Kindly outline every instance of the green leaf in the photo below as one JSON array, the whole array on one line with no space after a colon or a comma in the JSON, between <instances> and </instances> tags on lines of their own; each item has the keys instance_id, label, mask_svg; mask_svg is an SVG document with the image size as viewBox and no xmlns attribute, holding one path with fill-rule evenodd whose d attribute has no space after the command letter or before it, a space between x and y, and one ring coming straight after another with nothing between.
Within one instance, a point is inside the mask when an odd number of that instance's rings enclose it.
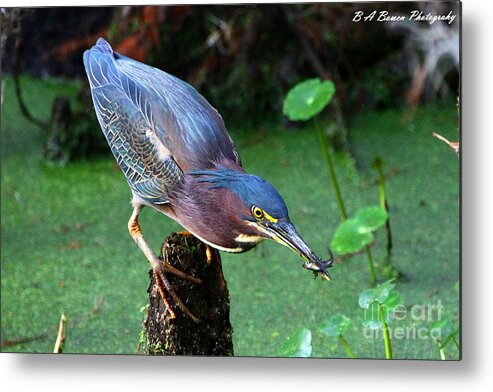
<instances>
[{"instance_id":1,"label":"green leaf","mask_svg":"<svg viewBox=\"0 0 493 392\"><path fill-rule=\"evenodd\" d=\"M389 293L387 298L386 299L383 303L387 309L393 310L397 306L401 304L402 304L402 302L400 294L397 290L392 289Z\"/></svg>"},{"instance_id":2,"label":"green leaf","mask_svg":"<svg viewBox=\"0 0 493 392\"><path fill-rule=\"evenodd\" d=\"M326 335L334 337L341 336L346 332L350 324L350 319L342 314L336 314L326 320L323 325L319 330Z\"/></svg>"},{"instance_id":3,"label":"green leaf","mask_svg":"<svg viewBox=\"0 0 493 392\"><path fill-rule=\"evenodd\" d=\"M296 331L287 338L280 350L280 355L284 357L310 357L312 349L311 342L311 331L305 328Z\"/></svg>"},{"instance_id":4,"label":"green leaf","mask_svg":"<svg viewBox=\"0 0 493 392\"><path fill-rule=\"evenodd\" d=\"M332 81L328 80L322 82L319 78L309 79L299 83L289 90L283 104L283 112L291 121L305 121L312 118L322 111L331 100L335 92L335 87Z\"/></svg>"},{"instance_id":5,"label":"green leaf","mask_svg":"<svg viewBox=\"0 0 493 392\"><path fill-rule=\"evenodd\" d=\"M452 323L452 319L450 316L446 316L430 324L429 329L430 330L434 329L438 329L445 330L445 332L448 332L453 328L451 327Z\"/></svg>"},{"instance_id":6,"label":"green leaf","mask_svg":"<svg viewBox=\"0 0 493 392\"><path fill-rule=\"evenodd\" d=\"M378 302L376 303L384 304L387 299L388 299L391 292L395 286L393 282L394 278L381 284L376 287L371 289L367 289L361 292L359 298L359 306L364 309L368 309L373 302Z\"/></svg>"},{"instance_id":7,"label":"green leaf","mask_svg":"<svg viewBox=\"0 0 493 392\"><path fill-rule=\"evenodd\" d=\"M393 289L389 292L387 299L382 303L385 319L387 322L393 319L395 309L397 306L402 304L402 301L400 293L397 290Z\"/></svg>"},{"instance_id":8,"label":"green leaf","mask_svg":"<svg viewBox=\"0 0 493 392\"><path fill-rule=\"evenodd\" d=\"M373 241L373 237L372 232L381 227L386 221L388 217L386 210L376 206L371 206L358 211L354 217L343 222L337 229L331 241L331 248L336 252L342 255L359 251L365 246L369 244Z\"/></svg>"},{"instance_id":9,"label":"green leaf","mask_svg":"<svg viewBox=\"0 0 493 392\"><path fill-rule=\"evenodd\" d=\"M375 293L374 289L366 289L360 293L358 302L360 307L364 309L369 309L370 305L374 302L375 302Z\"/></svg>"},{"instance_id":10,"label":"green leaf","mask_svg":"<svg viewBox=\"0 0 493 392\"><path fill-rule=\"evenodd\" d=\"M382 324L379 307L381 306L386 323L393 319L395 310L398 305L402 304L400 293L394 289L395 285L391 280L389 280L376 287L376 288L365 290L360 294L359 301L360 308L369 309L365 313L365 319L362 323L364 327L375 330L382 328Z\"/></svg>"},{"instance_id":11,"label":"green leaf","mask_svg":"<svg viewBox=\"0 0 493 392\"><path fill-rule=\"evenodd\" d=\"M374 231L384 225L388 218L387 210L377 206L371 206L362 209L357 212L354 219L358 221L362 227L369 231Z\"/></svg>"},{"instance_id":12,"label":"green leaf","mask_svg":"<svg viewBox=\"0 0 493 392\"><path fill-rule=\"evenodd\" d=\"M459 329L458 327L450 333L448 335L441 343L441 345L440 345L442 349L448 345L453 339L457 339L459 335ZM456 347L459 348L459 346Z\"/></svg>"},{"instance_id":13,"label":"green leaf","mask_svg":"<svg viewBox=\"0 0 493 392\"><path fill-rule=\"evenodd\" d=\"M382 323L380 319L379 318L375 318L377 319L363 320L362 325L366 328L373 330L377 330L382 328Z\"/></svg>"},{"instance_id":14,"label":"green leaf","mask_svg":"<svg viewBox=\"0 0 493 392\"><path fill-rule=\"evenodd\" d=\"M349 219L345 221L337 228L331 241L331 248L337 253L342 255L359 251L365 246L369 244L373 241L373 235L355 219Z\"/></svg>"},{"instance_id":15,"label":"green leaf","mask_svg":"<svg viewBox=\"0 0 493 392\"><path fill-rule=\"evenodd\" d=\"M450 339L458 335L459 330L456 323L451 315L448 315L432 323L429 327L428 331L429 335L433 338L437 338L437 335L439 335L442 341L442 348L450 341Z\"/></svg>"}]
</instances>

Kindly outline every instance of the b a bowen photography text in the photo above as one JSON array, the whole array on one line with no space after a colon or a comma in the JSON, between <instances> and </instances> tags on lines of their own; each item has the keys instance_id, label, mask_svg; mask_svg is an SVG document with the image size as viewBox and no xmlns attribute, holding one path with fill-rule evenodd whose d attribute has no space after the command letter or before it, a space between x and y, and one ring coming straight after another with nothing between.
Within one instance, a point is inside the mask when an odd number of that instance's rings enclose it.
<instances>
[{"instance_id":1,"label":"b a bowen photography text","mask_svg":"<svg viewBox=\"0 0 493 392\"><path fill-rule=\"evenodd\" d=\"M369 22L373 21L380 22L401 22L405 21L416 22L426 22L430 24L433 24L438 21L446 22L449 25L453 23L457 16L451 11L446 14L435 14L430 12L426 13L419 10L413 10L408 15L398 14L392 14L387 11L380 11L374 10L365 14L365 11L356 11L352 20L354 22Z\"/></svg>"}]
</instances>

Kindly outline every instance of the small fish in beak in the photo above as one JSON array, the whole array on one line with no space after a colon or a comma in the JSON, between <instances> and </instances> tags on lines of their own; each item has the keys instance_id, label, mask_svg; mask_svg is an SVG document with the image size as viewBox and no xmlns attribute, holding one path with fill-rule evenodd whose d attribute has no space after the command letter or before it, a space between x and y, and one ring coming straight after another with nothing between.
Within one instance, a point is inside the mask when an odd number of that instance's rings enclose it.
<instances>
[{"instance_id":1,"label":"small fish in beak","mask_svg":"<svg viewBox=\"0 0 493 392\"><path fill-rule=\"evenodd\" d=\"M289 248L294 252L298 254L302 259L306 260L303 266L304 268L312 271L317 274L321 274L327 281L332 279L327 269L333 265L333 258L331 253L329 260L322 260L313 252L302 238L297 232L293 224L288 220L280 220L276 222L270 222L266 227L272 239L277 242Z\"/></svg>"}]
</instances>

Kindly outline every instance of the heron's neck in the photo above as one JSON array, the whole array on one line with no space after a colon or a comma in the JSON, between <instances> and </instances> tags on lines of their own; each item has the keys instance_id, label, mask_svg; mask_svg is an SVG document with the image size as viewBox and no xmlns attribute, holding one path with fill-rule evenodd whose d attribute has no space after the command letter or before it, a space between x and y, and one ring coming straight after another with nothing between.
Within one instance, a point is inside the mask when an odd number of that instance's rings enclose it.
<instances>
[{"instance_id":1,"label":"heron's neck","mask_svg":"<svg viewBox=\"0 0 493 392\"><path fill-rule=\"evenodd\" d=\"M171 203L178 222L193 234L205 242L222 250L233 252L242 252L256 245L259 234L249 227L245 227L245 222L242 218L250 213L235 193L231 190L230 185L246 174L242 168L233 162L223 162L211 169L192 172L185 175L182 189L173 196ZM246 241L250 238L257 241Z\"/></svg>"}]
</instances>

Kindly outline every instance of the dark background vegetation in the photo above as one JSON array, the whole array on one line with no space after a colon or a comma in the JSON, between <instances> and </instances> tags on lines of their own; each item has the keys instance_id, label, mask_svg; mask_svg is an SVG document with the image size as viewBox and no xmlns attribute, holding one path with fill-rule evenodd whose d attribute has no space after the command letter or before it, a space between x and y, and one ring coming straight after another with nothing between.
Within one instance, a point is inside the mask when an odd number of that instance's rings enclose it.
<instances>
[{"instance_id":1,"label":"dark background vegetation","mask_svg":"<svg viewBox=\"0 0 493 392\"><path fill-rule=\"evenodd\" d=\"M431 80L423 83L417 75L426 60L427 48L418 42L419 34L391 28L390 23L370 22L351 23L355 11L385 10L392 14L406 14L415 9L437 12L451 9L450 2L420 3L348 3L220 5L196 6L192 5L131 7L43 8L21 10L19 30L20 44L16 49L15 34L10 34L6 25L2 31L7 37L2 57L3 70L10 73L14 71L13 59L17 54L20 59L16 71L38 77L45 76L85 79L81 62L83 51L94 44L98 37L105 36L118 52L153 65L190 82L217 107L221 107L225 119L260 122L266 117L279 116L282 99L288 88L298 81L310 77L329 78L336 83L340 109L346 119L356 112L365 109L394 107L457 94L459 78L453 52L445 52L437 65L446 82L436 91ZM437 22L434 27L422 22L421 31L439 31ZM433 69L426 76L429 80L436 76ZM444 40L450 32L444 31L441 36ZM6 10L7 19L14 10Z\"/></svg>"}]
</instances>

